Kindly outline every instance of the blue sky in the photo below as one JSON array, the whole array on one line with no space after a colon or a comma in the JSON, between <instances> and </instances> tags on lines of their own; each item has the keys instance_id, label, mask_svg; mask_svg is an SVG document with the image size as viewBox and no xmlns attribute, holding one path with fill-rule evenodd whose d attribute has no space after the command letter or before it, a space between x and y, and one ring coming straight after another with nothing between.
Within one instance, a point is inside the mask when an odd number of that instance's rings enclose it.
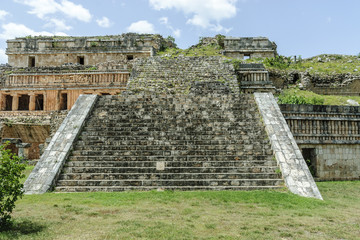
<instances>
[{"instance_id":1,"label":"blue sky","mask_svg":"<svg viewBox=\"0 0 360 240\"><path fill-rule=\"evenodd\" d=\"M165 37L169 35L174 36L179 47L186 48L197 43L200 36L213 36L220 33L228 36L239 37L251 37L264 36L277 43L279 54L288 56L293 55L300 55L304 58L324 53L357 55L360 51L360 1L355 0L212 0L2 0L0 7L0 63L8 62L5 54L6 44L6 39L30 35L60 35L79 36L110 35L128 32L151 33L159 33Z\"/></svg>"}]
</instances>

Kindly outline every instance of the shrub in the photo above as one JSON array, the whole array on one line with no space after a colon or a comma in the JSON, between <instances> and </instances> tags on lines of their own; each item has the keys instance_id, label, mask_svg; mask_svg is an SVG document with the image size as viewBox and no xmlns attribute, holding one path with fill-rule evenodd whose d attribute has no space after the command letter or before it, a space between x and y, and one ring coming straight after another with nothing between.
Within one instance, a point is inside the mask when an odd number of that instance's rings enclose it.
<instances>
[{"instance_id":1,"label":"shrub","mask_svg":"<svg viewBox=\"0 0 360 240\"><path fill-rule=\"evenodd\" d=\"M273 58L266 58L263 63L267 67L271 67L279 69L285 69L289 67L291 63L292 62L291 57L287 57L283 56L280 55Z\"/></svg>"},{"instance_id":2,"label":"shrub","mask_svg":"<svg viewBox=\"0 0 360 240\"><path fill-rule=\"evenodd\" d=\"M6 229L9 226L11 217L12 210L14 209L16 200L22 197L23 193L22 189L24 185L20 183L20 179L25 176L21 173L25 170L26 166L25 164L21 163L21 158L12 153L11 154L11 150L5 149L6 145L0 145L0 230Z\"/></svg>"}]
</instances>

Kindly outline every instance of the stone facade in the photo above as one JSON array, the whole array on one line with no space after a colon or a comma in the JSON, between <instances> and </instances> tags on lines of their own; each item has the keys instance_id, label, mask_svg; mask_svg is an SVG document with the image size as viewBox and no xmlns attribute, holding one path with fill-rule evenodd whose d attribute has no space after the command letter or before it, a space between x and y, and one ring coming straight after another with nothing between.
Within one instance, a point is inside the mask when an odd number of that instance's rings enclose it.
<instances>
[{"instance_id":1,"label":"stone facade","mask_svg":"<svg viewBox=\"0 0 360 240\"><path fill-rule=\"evenodd\" d=\"M66 64L95 65L100 62L104 62L116 60L124 56L129 60L137 58L153 56L159 50L167 46L171 46L173 43L164 39L159 35L139 34L128 33L116 36L73 37L30 37L18 38L7 41L7 46L6 53L8 56L8 63L14 67L24 67L59 66Z\"/></svg>"},{"instance_id":2,"label":"stone facade","mask_svg":"<svg viewBox=\"0 0 360 240\"><path fill-rule=\"evenodd\" d=\"M224 49L223 54L229 57L242 59L251 58L271 58L277 56L277 47L275 43L268 40L268 38L262 37L243 37L239 38L229 37L224 38Z\"/></svg>"},{"instance_id":3,"label":"stone facade","mask_svg":"<svg viewBox=\"0 0 360 240\"><path fill-rule=\"evenodd\" d=\"M240 85L241 91L245 93L264 92L273 92L276 90L275 89L272 83L269 79L269 75L268 71L264 68L263 64L245 64L241 63L236 65L236 72L238 80Z\"/></svg>"},{"instance_id":4,"label":"stone facade","mask_svg":"<svg viewBox=\"0 0 360 240\"><path fill-rule=\"evenodd\" d=\"M350 180L360 179L360 162L359 158L360 128L360 107L340 106L306 105L291 105L285 104L280 106L283 114L295 138L297 143L302 151L304 157L308 162L316 178L320 180Z\"/></svg>"},{"instance_id":5,"label":"stone facade","mask_svg":"<svg viewBox=\"0 0 360 240\"><path fill-rule=\"evenodd\" d=\"M118 71L74 71L70 72L64 71L54 72L42 71L21 73L17 72L6 75L1 87L0 94L0 111L45 111L68 110L71 108L80 94L86 94L111 95L118 94L125 89L130 72L117 70Z\"/></svg>"}]
</instances>

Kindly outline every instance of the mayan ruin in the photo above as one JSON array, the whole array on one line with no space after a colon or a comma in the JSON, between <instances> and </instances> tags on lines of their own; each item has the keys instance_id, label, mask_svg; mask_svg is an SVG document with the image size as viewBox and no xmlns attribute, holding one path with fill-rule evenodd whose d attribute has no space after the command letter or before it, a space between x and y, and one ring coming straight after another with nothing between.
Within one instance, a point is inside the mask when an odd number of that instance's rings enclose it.
<instances>
[{"instance_id":1,"label":"mayan ruin","mask_svg":"<svg viewBox=\"0 0 360 240\"><path fill-rule=\"evenodd\" d=\"M54 188L58 191L111 191L163 189L182 190L210 189L221 190L276 188L285 184L292 192L300 195L321 198L313 179L324 180L357 179L359 175L357 156L360 150L357 146L359 127L357 123L358 108L325 107L277 104L273 96L284 83L278 75L268 72L262 64L241 62L234 64L227 59L243 60L247 58L275 58L277 45L266 38L205 37L201 39L200 46L210 46L220 44L224 48L219 52L222 56L167 57L156 56L159 51L174 48L175 44L159 35L123 34L116 36L92 37L44 37L18 38L7 41L8 46L9 66L3 68L0 94L1 104L2 138L4 142L10 140L12 149L28 159L40 159L24 186L27 193L42 193Z\"/></svg>"}]
</instances>

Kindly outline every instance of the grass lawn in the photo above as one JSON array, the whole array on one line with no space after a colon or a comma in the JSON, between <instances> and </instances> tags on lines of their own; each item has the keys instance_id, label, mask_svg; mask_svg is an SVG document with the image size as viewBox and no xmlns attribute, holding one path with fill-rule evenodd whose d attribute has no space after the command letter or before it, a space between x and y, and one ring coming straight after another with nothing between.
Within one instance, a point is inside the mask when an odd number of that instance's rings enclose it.
<instances>
[{"instance_id":1,"label":"grass lawn","mask_svg":"<svg viewBox=\"0 0 360 240\"><path fill-rule=\"evenodd\" d=\"M359 239L360 233L360 181L352 182L323 182L317 183L325 201L299 197L284 191L257 191L245 192L237 191L215 192L134 192L106 193L49 193L41 195L27 195L17 202L13 215L15 224L11 230L0 233L0 239Z\"/></svg>"}]
</instances>

